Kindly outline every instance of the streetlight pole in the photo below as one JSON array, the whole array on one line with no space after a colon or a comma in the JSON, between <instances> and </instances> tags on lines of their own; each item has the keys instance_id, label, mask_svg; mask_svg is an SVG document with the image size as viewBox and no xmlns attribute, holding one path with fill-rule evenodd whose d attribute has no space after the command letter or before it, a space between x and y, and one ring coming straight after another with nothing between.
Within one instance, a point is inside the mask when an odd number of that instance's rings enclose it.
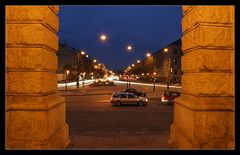
<instances>
[{"instance_id":1,"label":"streetlight pole","mask_svg":"<svg viewBox=\"0 0 240 155\"><path fill-rule=\"evenodd\" d=\"M66 73L67 74L66 77L66 81L65 90L67 90L67 86L68 78L69 70L67 70Z\"/></svg>"},{"instance_id":2,"label":"streetlight pole","mask_svg":"<svg viewBox=\"0 0 240 155\"><path fill-rule=\"evenodd\" d=\"M170 77L170 66L171 68L170 63L171 65L170 61L172 60L169 59L168 67L169 65L168 69L168 73L167 84L167 91L169 91Z\"/></svg>"},{"instance_id":3,"label":"streetlight pole","mask_svg":"<svg viewBox=\"0 0 240 155\"><path fill-rule=\"evenodd\" d=\"M153 79L154 83L153 88L154 93L155 92L155 88L156 78L155 79L156 72L152 73L154 74Z\"/></svg>"}]
</instances>

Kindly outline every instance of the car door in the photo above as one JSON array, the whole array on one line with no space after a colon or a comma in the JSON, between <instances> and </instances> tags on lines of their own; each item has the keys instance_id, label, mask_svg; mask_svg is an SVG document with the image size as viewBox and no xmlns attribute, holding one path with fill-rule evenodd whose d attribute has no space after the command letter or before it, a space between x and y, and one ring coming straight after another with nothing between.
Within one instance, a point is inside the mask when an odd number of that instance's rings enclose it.
<instances>
[{"instance_id":1,"label":"car door","mask_svg":"<svg viewBox=\"0 0 240 155\"><path fill-rule=\"evenodd\" d=\"M121 101L123 104L127 104L128 103L128 99L126 94L121 94Z\"/></svg>"},{"instance_id":2,"label":"car door","mask_svg":"<svg viewBox=\"0 0 240 155\"><path fill-rule=\"evenodd\" d=\"M136 104L136 99L135 95L131 94L127 94L128 96L128 104Z\"/></svg>"}]
</instances>

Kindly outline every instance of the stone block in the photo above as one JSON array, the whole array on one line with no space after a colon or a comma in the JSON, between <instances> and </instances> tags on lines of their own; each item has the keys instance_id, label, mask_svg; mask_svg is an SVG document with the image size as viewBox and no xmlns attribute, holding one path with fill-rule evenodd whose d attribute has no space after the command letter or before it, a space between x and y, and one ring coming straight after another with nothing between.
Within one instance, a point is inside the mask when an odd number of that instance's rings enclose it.
<instances>
[{"instance_id":1,"label":"stone block","mask_svg":"<svg viewBox=\"0 0 240 155\"><path fill-rule=\"evenodd\" d=\"M175 104L174 107L174 116L178 116L179 117L174 117L174 124L177 126L186 133L189 137L189 141L194 138L194 115L193 111L190 111L192 110L186 108L179 104Z\"/></svg>"},{"instance_id":2,"label":"stone block","mask_svg":"<svg viewBox=\"0 0 240 155\"><path fill-rule=\"evenodd\" d=\"M9 111L9 119L8 117L9 123L8 122L7 132L8 136L10 139L19 140L30 140L34 139L36 141L44 141L50 137L65 124L65 120L64 115L65 111L63 111L65 104L66 103L61 103L56 106L50 109L39 111L19 111L15 110L13 111Z\"/></svg>"},{"instance_id":3,"label":"stone block","mask_svg":"<svg viewBox=\"0 0 240 155\"><path fill-rule=\"evenodd\" d=\"M19 22L24 23L40 23L48 25L48 26L56 32L59 30L59 20L57 15L58 11L58 6L54 6L50 8L49 6L6 6L6 18L7 22L15 23Z\"/></svg>"},{"instance_id":4,"label":"stone block","mask_svg":"<svg viewBox=\"0 0 240 155\"><path fill-rule=\"evenodd\" d=\"M183 106L185 106L189 108L190 110L195 111L210 111L208 110L215 111L233 111L234 109L234 98L232 97L228 97L222 96L224 97L216 96L194 96L183 93L182 92L181 97L176 98L174 101Z\"/></svg>"},{"instance_id":5,"label":"stone block","mask_svg":"<svg viewBox=\"0 0 240 155\"><path fill-rule=\"evenodd\" d=\"M170 130L170 138L169 142L172 147L179 149L193 149L192 142L193 141L189 141L188 138L185 137L184 131L183 131L174 124L172 124Z\"/></svg>"},{"instance_id":6,"label":"stone block","mask_svg":"<svg viewBox=\"0 0 240 155\"><path fill-rule=\"evenodd\" d=\"M6 51L6 64L7 70L11 69L18 70L29 70L27 71L34 70L56 70L57 68L57 58L56 53L49 51L43 48L7 48Z\"/></svg>"},{"instance_id":7,"label":"stone block","mask_svg":"<svg viewBox=\"0 0 240 155\"><path fill-rule=\"evenodd\" d=\"M189 5L183 5L182 8L183 16L184 16L188 13L195 7L197 6Z\"/></svg>"},{"instance_id":8,"label":"stone block","mask_svg":"<svg viewBox=\"0 0 240 155\"><path fill-rule=\"evenodd\" d=\"M228 148L235 148L234 144L235 138L234 139L235 135L235 118L234 114L235 115L234 111L229 111L228 114Z\"/></svg>"},{"instance_id":9,"label":"stone block","mask_svg":"<svg viewBox=\"0 0 240 155\"><path fill-rule=\"evenodd\" d=\"M187 7L183 7L183 11L184 15L182 19L182 29L183 33L185 33L194 27L196 24L201 23L205 23L224 24L234 24L234 6L195 6L191 11L191 13L186 13L191 7L189 6Z\"/></svg>"},{"instance_id":10,"label":"stone block","mask_svg":"<svg viewBox=\"0 0 240 155\"><path fill-rule=\"evenodd\" d=\"M211 72L213 73L208 72L210 73L184 73L182 76L182 92L186 93L187 94L191 94L197 96L232 96L234 95L232 91L231 92L232 88L231 80L233 75L234 77L233 73L217 73Z\"/></svg>"},{"instance_id":11,"label":"stone block","mask_svg":"<svg viewBox=\"0 0 240 155\"><path fill-rule=\"evenodd\" d=\"M44 94L54 92L57 90L57 76L55 72L8 72L6 76L7 81L6 88L6 93L9 94Z\"/></svg>"},{"instance_id":12,"label":"stone block","mask_svg":"<svg viewBox=\"0 0 240 155\"><path fill-rule=\"evenodd\" d=\"M27 46L29 47L34 45L35 46L42 46L48 48L49 48L54 51L57 51L58 49L58 36L47 28L47 27L41 24L7 24L6 29L6 41L7 47L12 46Z\"/></svg>"},{"instance_id":13,"label":"stone block","mask_svg":"<svg viewBox=\"0 0 240 155\"><path fill-rule=\"evenodd\" d=\"M232 49L234 48L234 27L230 26L231 27L225 27L205 25L200 25L195 29L193 30L188 33L183 35L182 40L182 47L183 53L195 48L205 48Z\"/></svg>"},{"instance_id":14,"label":"stone block","mask_svg":"<svg viewBox=\"0 0 240 155\"><path fill-rule=\"evenodd\" d=\"M196 49L196 50L186 53L182 56L182 71L185 72L211 72L215 71L230 72L234 72L234 67L232 66L233 62L232 55L233 57L234 50L226 50L206 49Z\"/></svg>"},{"instance_id":15,"label":"stone block","mask_svg":"<svg viewBox=\"0 0 240 155\"><path fill-rule=\"evenodd\" d=\"M59 10L59 6L55 5L52 5L48 7L52 8L55 13L58 14Z\"/></svg>"},{"instance_id":16,"label":"stone block","mask_svg":"<svg viewBox=\"0 0 240 155\"><path fill-rule=\"evenodd\" d=\"M229 109L226 107L219 111L208 106L209 109L202 109L201 106L205 106L207 104L202 104L201 98L194 97L194 99L188 98L187 100L184 95L176 99L174 106L174 123L171 125L170 142L178 148L184 149L188 147L192 149L210 149L219 148L217 149L225 148L229 148L227 145L229 140L225 137L228 137L229 131L228 132L229 126L234 127L229 124L229 119L233 119L229 117ZM192 119L185 118L188 116L182 117L186 111L191 111L192 115ZM186 128L187 124L191 124L191 128ZM195 102L190 104L186 102ZM213 100L210 104L215 101Z\"/></svg>"}]
</instances>

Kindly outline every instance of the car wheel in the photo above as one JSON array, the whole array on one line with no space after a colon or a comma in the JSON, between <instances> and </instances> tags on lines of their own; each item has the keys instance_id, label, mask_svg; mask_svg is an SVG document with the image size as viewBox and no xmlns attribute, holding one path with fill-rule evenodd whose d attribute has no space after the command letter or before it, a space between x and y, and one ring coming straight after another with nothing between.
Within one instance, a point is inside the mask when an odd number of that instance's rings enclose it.
<instances>
[{"instance_id":1,"label":"car wheel","mask_svg":"<svg viewBox=\"0 0 240 155\"><path fill-rule=\"evenodd\" d=\"M139 106L143 106L144 104L144 102L140 101L138 103Z\"/></svg>"},{"instance_id":2,"label":"car wheel","mask_svg":"<svg viewBox=\"0 0 240 155\"><path fill-rule=\"evenodd\" d=\"M118 106L122 105L121 104L120 100L119 102L118 100L115 104Z\"/></svg>"}]
</instances>

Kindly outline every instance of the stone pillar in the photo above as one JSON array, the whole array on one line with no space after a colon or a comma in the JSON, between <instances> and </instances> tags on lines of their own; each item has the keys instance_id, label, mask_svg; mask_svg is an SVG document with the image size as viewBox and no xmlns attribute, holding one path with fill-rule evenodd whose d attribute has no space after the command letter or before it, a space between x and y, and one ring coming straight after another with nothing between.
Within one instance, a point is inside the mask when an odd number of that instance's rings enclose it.
<instances>
[{"instance_id":1,"label":"stone pillar","mask_svg":"<svg viewBox=\"0 0 240 155\"><path fill-rule=\"evenodd\" d=\"M235 147L234 144L234 6L183 6L182 11L183 9L182 29L183 33L182 42L182 49L184 54L182 58L182 68L183 72L182 81L182 93L180 97L176 99L176 102L174 106L174 119L170 131L170 144L176 148L183 149L231 149Z\"/></svg>"},{"instance_id":2,"label":"stone pillar","mask_svg":"<svg viewBox=\"0 0 240 155\"><path fill-rule=\"evenodd\" d=\"M58 38L57 34L59 26L58 15L59 6L7 6L6 9L6 149L46 149L65 148L69 143L69 132L65 117L65 100L63 97L56 95L57 85L57 77L56 73L57 65L57 58L56 53L58 49Z\"/></svg>"}]
</instances>

